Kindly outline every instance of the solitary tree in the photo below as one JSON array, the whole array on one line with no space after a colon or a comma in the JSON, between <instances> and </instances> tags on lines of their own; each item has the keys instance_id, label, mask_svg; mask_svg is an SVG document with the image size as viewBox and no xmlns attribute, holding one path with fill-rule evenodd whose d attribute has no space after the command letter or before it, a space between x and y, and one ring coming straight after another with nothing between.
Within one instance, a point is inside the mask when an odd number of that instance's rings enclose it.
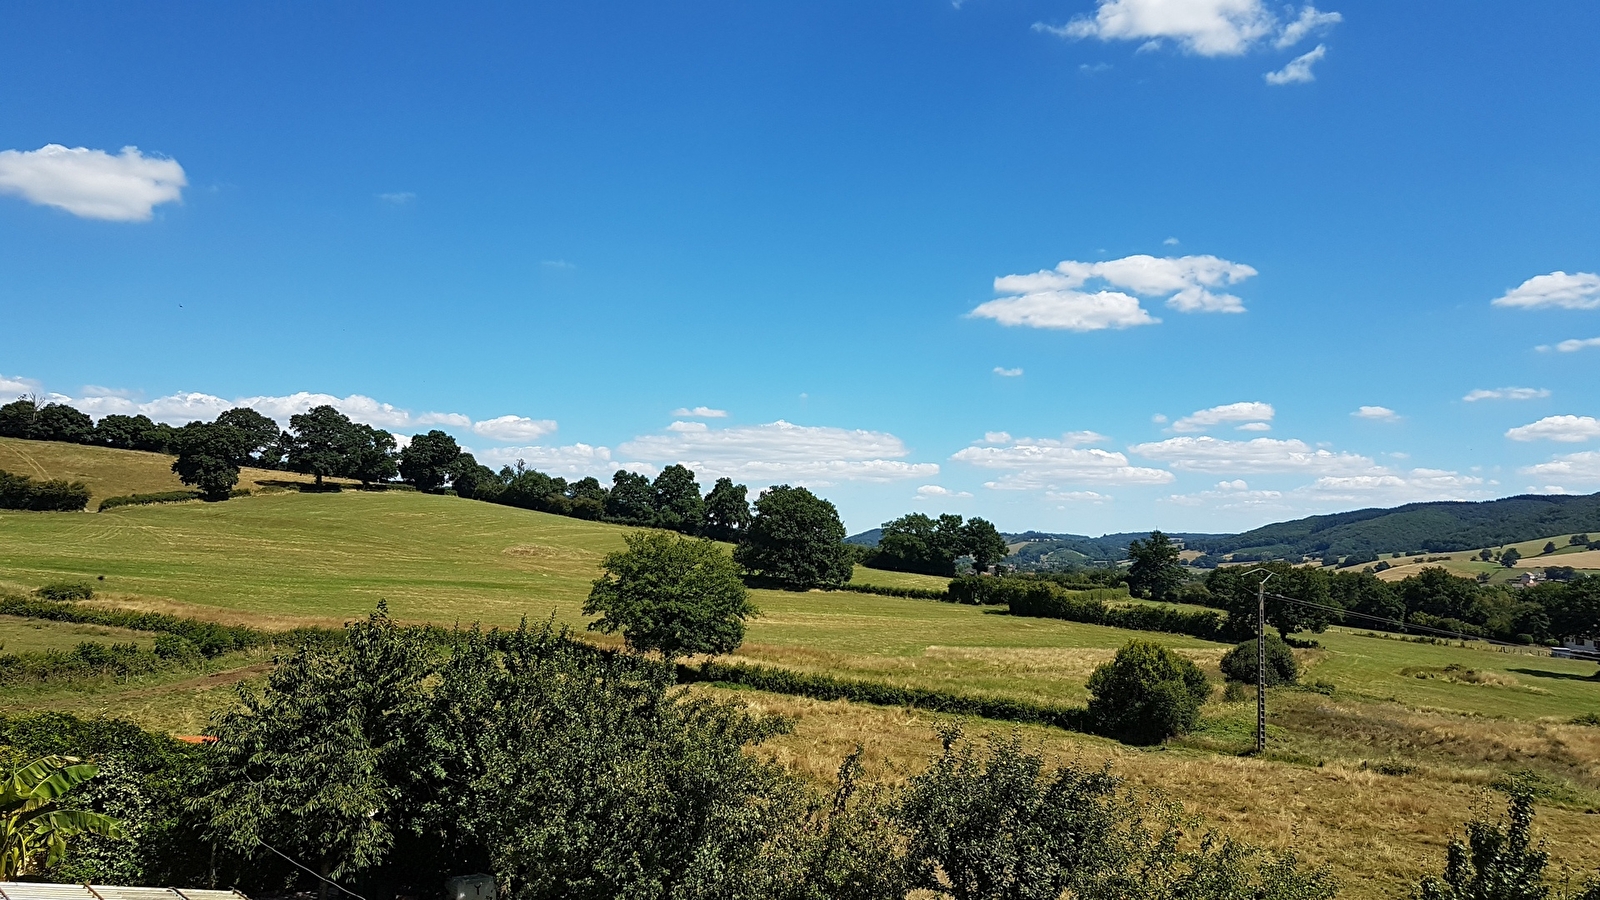
<instances>
[{"instance_id":1,"label":"solitary tree","mask_svg":"<svg viewBox=\"0 0 1600 900\"><path fill-rule=\"evenodd\" d=\"M779 485L770 489L755 502L755 513L751 525L734 554L734 560L753 574L773 580L789 588L802 590L815 587L842 585L850 579L852 572L851 556L844 544L845 530L835 506L804 488Z\"/></svg>"},{"instance_id":2,"label":"solitary tree","mask_svg":"<svg viewBox=\"0 0 1600 900\"><path fill-rule=\"evenodd\" d=\"M1198 723L1200 708L1209 695L1210 687L1205 675L1194 663L1163 646L1149 641L1133 640L1119 650L1113 660L1095 669L1087 683L1090 698L1088 709L1090 717L1102 732L1133 744L1153 744L1190 730Z\"/></svg>"},{"instance_id":3,"label":"solitary tree","mask_svg":"<svg viewBox=\"0 0 1600 900\"><path fill-rule=\"evenodd\" d=\"M199 422L192 422L174 432L173 442L177 457L170 467L183 483L196 487L207 501L226 501L238 480L240 462L246 455L249 438L231 426Z\"/></svg>"},{"instance_id":4,"label":"solitary tree","mask_svg":"<svg viewBox=\"0 0 1600 900\"><path fill-rule=\"evenodd\" d=\"M739 567L716 542L652 532L638 532L625 536L627 550L609 554L602 562L603 576L594 582L583 612L603 616L588 627L608 634L621 630L628 648L640 652L656 650L669 660L693 654L722 654L736 649L744 637L744 619L755 613L740 575Z\"/></svg>"},{"instance_id":5,"label":"solitary tree","mask_svg":"<svg viewBox=\"0 0 1600 900\"><path fill-rule=\"evenodd\" d=\"M398 469L403 479L421 491L433 493L442 490L462 452L454 438L440 430L431 430L425 434L415 436L399 455Z\"/></svg>"},{"instance_id":6,"label":"solitary tree","mask_svg":"<svg viewBox=\"0 0 1600 900\"><path fill-rule=\"evenodd\" d=\"M1501 566L1508 568L1514 568L1521 558L1521 553L1514 547L1505 550L1500 558Z\"/></svg>"},{"instance_id":7,"label":"solitary tree","mask_svg":"<svg viewBox=\"0 0 1600 900\"><path fill-rule=\"evenodd\" d=\"M46 756L25 765L13 765L0 783L0 880L9 881L59 862L65 852L68 839L84 834L91 834L114 838L123 837L121 824L109 817L92 811L62 809L61 802L63 796L98 774L97 767L70 757Z\"/></svg>"},{"instance_id":8,"label":"solitary tree","mask_svg":"<svg viewBox=\"0 0 1600 900\"><path fill-rule=\"evenodd\" d=\"M746 485L734 484L729 477L718 478L705 500L705 534L715 540L736 541L751 522L751 514Z\"/></svg>"},{"instance_id":9,"label":"solitary tree","mask_svg":"<svg viewBox=\"0 0 1600 900\"><path fill-rule=\"evenodd\" d=\"M307 413L290 416L291 440L288 447L288 464L291 470L315 476L316 485L321 486L325 477L335 477L349 474L350 459L359 441L357 426L344 414L329 404L311 408Z\"/></svg>"},{"instance_id":10,"label":"solitary tree","mask_svg":"<svg viewBox=\"0 0 1600 900\"><path fill-rule=\"evenodd\" d=\"M1546 555L1551 554L1556 552L1557 548L1556 544L1552 541L1548 541L1543 549L1542 553Z\"/></svg>"},{"instance_id":11,"label":"solitary tree","mask_svg":"<svg viewBox=\"0 0 1600 900\"><path fill-rule=\"evenodd\" d=\"M1008 552L1008 545L993 524L982 518L972 517L962 527L961 534L962 540L961 544L963 552L972 557L974 569L982 571L1004 558Z\"/></svg>"},{"instance_id":12,"label":"solitary tree","mask_svg":"<svg viewBox=\"0 0 1600 900\"><path fill-rule=\"evenodd\" d=\"M1177 547L1165 534L1158 530L1152 532L1146 540L1134 540L1130 542L1128 553L1131 563L1128 572L1128 584L1131 592L1136 595L1158 600L1174 599L1185 578Z\"/></svg>"}]
</instances>

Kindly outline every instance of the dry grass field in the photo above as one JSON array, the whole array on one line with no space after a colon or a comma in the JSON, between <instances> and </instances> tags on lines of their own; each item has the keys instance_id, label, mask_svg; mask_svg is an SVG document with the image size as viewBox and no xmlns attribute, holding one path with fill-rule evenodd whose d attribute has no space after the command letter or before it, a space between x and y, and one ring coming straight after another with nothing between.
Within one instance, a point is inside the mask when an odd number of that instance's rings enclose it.
<instances>
[{"instance_id":1,"label":"dry grass field","mask_svg":"<svg viewBox=\"0 0 1600 900\"><path fill-rule=\"evenodd\" d=\"M1271 693L1268 755L1250 757L1255 707L1214 698L1198 732L1158 749L1138 749L1062 730L975 721L968 732L1015 730L1055 758L1109 764L1136 784L1166 791L1226 830L1266 844L1297 840L1312 858L1333 864L1351 898L1404 896L1420 875L1442 865L1444 843L1472 813L1496 811L1489 787L1513 772L1529 773L1541 787L1540 825L1557 860L1575 866L1600 859L1600 727L1570 724L1579 713L1600 713L1600 684L1593 664L1470 646L1435 645L1333 628L1301 655L1309 679L1333 685L1332 695L1288 689ZM21 591L58 579L107 577L94 604L150 609L268 627L337 623L365 614L382 598L401 620L512 625L524 616L584 626L581 606L602 555L622 546L622 528L447 497L348 491L335 494L270 493L221 503L126 507L99 514L0 512L0 586ZM1089 672L1133 636L1157 640L1192 658L1216 679L1224 644L1003 614L995 610L855 593L757 591L759 609L737 659L895 684L1062 703L1082 703ZM698 686L795 719L794 731L761 748L806 775L825 781L859 742L877 777L893 781L917 770L936 749L931 713ZM127 716L150 728L185 734L200 731L208 711L231 702L234 686L261 678L271 661L265 655L233 654L196 671L111 681L0 690L0 708ZM50 475L77 464L109 494L160 488L131 486L149 455L64 447L82 460L52 463L30 447L30 456ZM121 633L0 619L0 640L10 649L67 648L81 640L124 640ZM897 586L938 586L940 579L859 569L859 580Z\"/></svg>"}]
</instances>

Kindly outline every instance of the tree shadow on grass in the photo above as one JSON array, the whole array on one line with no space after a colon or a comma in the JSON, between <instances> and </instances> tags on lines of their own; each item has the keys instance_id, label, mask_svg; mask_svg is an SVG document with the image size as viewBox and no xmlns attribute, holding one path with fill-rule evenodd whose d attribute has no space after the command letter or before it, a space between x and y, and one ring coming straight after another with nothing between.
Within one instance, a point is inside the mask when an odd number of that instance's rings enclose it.
<instances>
[{"instance_id":1,"label":"tree shadow on grass","mask_svg":"<svg viewBox=\"0 0 1600 900\"><path fill-rule=\"evenodd\" d=\"M1523 668L1509 668L1508 671L1515 673L1527 675L1534 677L1581 681L1600 681L1596 675L1588 675Z\"/></svg>"}]
</instances>

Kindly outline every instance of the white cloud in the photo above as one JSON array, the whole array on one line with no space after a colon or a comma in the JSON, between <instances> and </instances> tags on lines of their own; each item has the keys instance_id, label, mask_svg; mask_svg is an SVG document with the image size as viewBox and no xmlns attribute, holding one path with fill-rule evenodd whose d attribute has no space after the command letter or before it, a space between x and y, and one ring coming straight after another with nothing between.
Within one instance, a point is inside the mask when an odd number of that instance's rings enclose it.
<instances>
[{"instance_id":1,"label":"white cloud","mask_svg":"<svg viewBox=\"0 0 1600 900\"><path fill-rule=\"evenodd\" d=\"M992 318L1006 325L1086 331L1155 324L1160 321L1143 308L1137 296L1166 298L1166 306L1182 312L1244 313L1243 303L1237 296L1212 290L1237 283L1257 274L1254 268L1207 255L1159 258L1147 255L1138 255L1093 263L1065 260L1051 270L995 278L994 291L1008 295L982 304L972 311L973 316ZM1100 279L1110 288L1091 292L1081 289L1092 279Z\"/></svg>"},{"instance_id":2,"label":"white cloud","mask_svg":"<svg viewBox=\"0 0 1600 900\"><path fill-rule=\"evenodd\" d=\"M1552 393L1547 389L1539 389L1520 387L1506 387L1497 389L1475 389L1471 391L1462 398L1466 402L1475 402L1483 400L1499 399L1510 400L1525 400L1547 398ZM1600 345L1600 338L1595 342Z\"/></svg>"},{"instance_id":3,"label":"white cloud","mask_svg":"<svg viewBox=\"0 0 1600 900\"><path fill-rule=\"evenodd\" d=\"M1392 409L1381 406L1360 406L1357 410L1351 413L1352 417L1375 421L1395 422L1403 418Z\"/></svg>"},{"instance_id":4,"label":"white cloud","mask_svg":"<svg viewBox=\"0 0 1600 900\"><path fill-rule=\"evenodd\" d=\"M577 265L563 259L547 259L539 261L541 266L552 269L565 270L575 270Z\"/></svg>"},{"instance_id":5,"label":"white cloud","mask_svg":"<svg viewBox=\"0 0 1600 900\"><path fill-rule=\"evenodd\" d=\"M1320 44L1312 50L1293 59L1281 69L1264 73L1263 78L1269 85L1280 86L1299 83L1308 83L1316 80L1312 69L1313 65L1325 57L1327 51L1325 45Z\"/></svg>"},{"instance_id":6,"label":"white cloud","mask_svg":"<svg viewBox=\"0 0 1600 900\"><path fill-rule=\"evenodd\" d=\"M1159 47L1162 40L1173 40L1186 52L1202 56L1230 56L1243 54L1275 35L1278 48L1290 46L1316 30L1326 28L1341 20L1339 13L1322 13L1307 5L1296 18L1285 25L1258 0L1100 0L1094 17L1079 16L1061 28L1036 23L1035 29L1074 39L1095 38L1103 41L1141 40L1140 51Z\"/></svg>"},{"instance_id":7,"label":"white cloud","mask_svg":"<svg viewBox=\"0 0 1600 900\"><path fill-rule=\"evenodd\" d=\"M40 388L39 382L22 376L10 376L0 375L0 403L9 402L24 394L36 393Z\"/></svg>"},{"instance_id":8,"label":"white cloud","mask_svg":"<svg viewBox=\"0 0 1600 900\"><path fill-rule=\"evenodd\" d=\"M959 492L950 490L941 485L920 485L916 490L915 500L944 499L969 498L973 496L970 492L963 491Z\"/></svg>"},{"instance_id":9,"label":"white cloud","mask_svg":"<svg viewBox=\"0 0 1600 900\"><path fill-rule=\"evenodd\" d=\"M1057 439L1018 438L1001 443L991 442L969 446L952 455L951 460L1006 473L996 481L985 483L986 488L1012 490L1055 489L1062 484L1162 484L1174 480L1173 474L1161 469L1132 466L1125 455L1119 452L1083 448L1083 444L1103 440L1103 436L1090 432L1074 432Z\"/></svg>"},{"instance_id":10,"label":"white cloud","mask_svg":"<svg viewBox=\"0 0 1600 900\"><path fill-rule=\"evenodd\" d=\"M137 401L130 392L99 387L85 389L86 396L75 399L64 397L60 399L95 417L111 414L145 415L154 420L174 424L213 419L222 412L237 407L251 407L286 427L291 416L321 405L331 405L357 422L388 429L444 425L459 428L471 428L472 420L461 413L433 412L417 414L357 393L342 398L325 393L303 392L277 396L254 396L229 399L201 392L180 392L146 401Z\"/></svg>"},{"instance_id":11,"label":"white cloud","mask_svg":"<svg viewBox=\"0 0 1600 900\"><path fill-rule=\"evenodd\" d=\"M401 206L406 205L415 200L417 195L413 192L395 192L381 193L377 195L379 199L396 206Z\"/></svg>"},{"instance_id":12,"label":"white cloud","mask_svg":"<svg viewBox=\"0 0 1600 900\"><path fill-rule=\"evenodd\" d=\"M551 475L573 478L593 476L606 481L618 468L653 476L660 470L648 464L637 462L615 462L610 448L580 443L553 447L538 446L504 447L492 448L476 454L479 461L492 466L511 465L521 461L529 467Z\"/></svg>"},{"instance_id":13,"label":"white cloud","mask_svg":"<svg viewBox=\"0 0 1600 900\"><path fill-rule=\"evenodd\" d=\"M1592 347L1600 347L1600 337L1587 339L1571 339L1565 340L1555 345L1555 349L1560 352L1569 353ZM1541 347L1540 349L1550 349L1547 347Z\"/></svg>"},{"instance_id":14,"label":"white cloud","mask_svg":"<svg viewBox=\"0 0 1600 900\"><path fill-rule=\"evenodd\" d=\"M1543 479L1561 479L1567 482L1590 484L1600 482L1600 451L1591 450L1558 456L1547 462L1530 466L1519 470L1521 474L1536 476ZM1557 493L1566 493L1564 489L1552 485L1547 488Z\"/></svg>"},{"instance_id":15,"label":"white cloud","mask_svg":"<svg viewBox=\"0 0 1600 900\"><path fill-rule=\"evenodd\" d=\"M1324 30L1342 21L1342 15L1337 12L1322 12L1308 5L1302 9L1298 18L1284 26L1274 43L1277 48L1284 49L1294 45L1311 33Z\"/></svg>"},{"instance_id":16,"label":"white cloud","mask_svg":"<svg viewBox=\"0 0 1600 900\"><path fill-rule=\"evenodd\" d=\"M1600 275L1581 272L1570 274L1560 270L1549 274L1535 276L1493 301L1491 305L1518 308L1542 308L1589 309L1600 308Z\"/></svg>"},{"instance_id":17,"label":"white cloud","mask_svg":"<svg viewBox=\"0 0 1600 900\"><path fill-rule=\"evenodd\" d=\"M1221 405L1197 411L1174 422L1170 430L1181 433L1198 432L1221 424L1239 422L1264 422L1272 420L1275 416L1275 410L1270 404L1257 401L1247 401Z\"/></svg>"},{"instance_id":18,"label":"white cloud","mask_svg":"<svg viewBox=\"0 0 1600 900\"><path fill-rule=\"evenodd\" d=\"M1229 509L1271 507L1282 507L1284 493L1276 490L1255 490L1233 487L1231 481L1219 484L1218 489L1187 494L1173 494L1161 499L1162 502L1189 507L1207 506L1217 509Z\"/></svg>"},{"instance_id":19,"label":"white cloud","mask_svg":"<svg viewBox=\"0 0 1600 900\"><path fill-rule=\"evenodd\" d=\"M1077 503L1083 502L1092 503L1097 505L1115 499L1111 496L1095 491L1047 491L1044 496L1047 500L1060 502Z\"/></svg>"},{"instance_id":20,"label":"white cloud","mask_svg":"<svg viewBox=\"0 0 1600 900\"><path fill-rule=\"evenodd\" d=\"M1452 471L1417 468L1404 473L1386 472L1372 474L1322 477L1295 492L1325 503L1395 504L1422 501L1479 499L1486 495L1484 478Z\"/></svg>"},{"instance_id":21,"label":"white cloud","mask_svg":"<svg viewBox=\"0 0 1600 900\"><path fill-rule=\"evenodd\" d=\"M1019 377L1024 374L1024 370L1020 367L1013 368L995 367L992 373L1004 377Z\"/></svg>"},{"instance_id":22,"label":"white cloud","mask_svg":"<svg viewBox=\"0 0 1600 900\"><path fill-rule=\"evenodd\" d=\"M80 217L113 221L148 221L155 205L179 201L187 183L184 171L175 160L143 156L135 146L124 147L116 157L103 151L49 144L35 151L0 150L0 193L15 194L32 203L60 208Z\"/></svg>"},{"instance_id":23,"label":"white cloud","mask_svg":"<svg viewBox=\"0 0 1600 900\"><path fill-rule=\"evenodd\" d=\"M474 433L501 442L535 440L557 430L557 424L553 419L536 420L526 417L511 415L506 415L486 420L478 421L471 426Z\"/></svg>"},{"instance_id":24,"label":"white cloud","mask_svg":"<svg viewBox=\"0 0 1600 900\"><path fill-rule=\"evenodd\" d=\"M908 478L924 478L939 474L938 464L903 461L911 453L897 436L882 432L818 426L800 426L781 420L769 424L720 428L668 429L668 433L638 437L618 447L619 451L633 458L655 462L685 464L703 478L729 477L749 483L790 483L825 486L842 481L886 482Z\"/></svg>"},{"instance_id":25,"label":"white cloud","mask_svg":"<svg viewBox=\"0 0 1600 900\"><path fill-rule=\"evenodd\" d=\"M703 418L726 418L729 414L726 410L716 409L704 406L699 406L691 408L680 408L673 411L672 416L682 418L690 417Z\"/></svg>"},{"instance_id":26,"label":"white cloud","mask_svg":"<svg viewBox=\"0 0 1600 900\"><path fill-rule=\"evenodd\" d=\"M1525 442L1544 440L1569 443L1581 442L1600 436L1600 420L1590 416L1558 415L1543 418L1533 423L1509 429L1504 436L1513 440Z\"/></svg>"},{"instance_id":27,"label":"white cloud","mask_svg":"<svg viewBox=\"0 0 1600 900\"><path fill-rule=\"evenodd\" d=\"M1151 416L1151 421L1156 424L1165 424L1168 420L1168 416L1158 413Z\"/></svg>"},{"instance_id":28,"label":"white cloud","mask_svg":"<svg viewBox=\"0 0 1600 900\"><path fill-rule=\"evenodd\" d=\"M1316 449L1297 439L1256 438L1246 441L1233 441L1201 436L1171 438L1158 442L1138 444L1129 448L1135 455L1166 462L1174 469L1185 471L1224 473L1308 472L1333 475L1350 474L1367 474L1379 470L1372 459L1355 454Z\"/></svg>"},{"instance_id":29,"label":"white cloud","mask_svg":"<svg viewBox=\"0 0 1600 900\"><path fill-rule=\"evenodd\" d=\"M1011 442L1012 437L1008 432L1002 431L996 431L994 432L986 432L983 441L990 444L1003 444Z\"/></svg>"},{"instance_id":30,"label":"white cloud","mask_svg":"<svg viewBox=\"0 0 1600 900\"><path fill-rule=\"evenodd\" d=\"M1254 432L1263 432L1270 431L1272 426L1265 422L1250 422L1236 426L1235 430Z\"/></svg>"},{"instance_id":31,"label":"white cloud","mask_svg":"<svg viewBox=\"0 0 1600 900\"><path fill-rule=\"evenodd\" d=\"M1176 246L1181 243L1179 239L1175 237L1169 237L1164 239L1162 243L1167 246Z\"/></svg>"}]
</instances>

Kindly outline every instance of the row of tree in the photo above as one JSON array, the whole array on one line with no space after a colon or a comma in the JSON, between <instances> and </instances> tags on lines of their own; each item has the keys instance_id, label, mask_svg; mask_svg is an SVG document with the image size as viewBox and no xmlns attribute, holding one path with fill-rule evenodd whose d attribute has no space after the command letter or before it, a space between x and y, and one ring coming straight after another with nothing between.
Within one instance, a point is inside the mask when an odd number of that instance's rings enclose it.
<instances>
[{"instance_id":1,"label":"row of tree","mask_svg":"<svg viewBox=\"0 0 1600 900\"><path fill-rule=\"evenodd\" d=\"M1210 571L1202 583L1191 582L1173 543L1158 531L1145 540L1132 543L1126 581L1132 594L1150 599L1191 602L1226 610L1241 636L1252 632L1257 615L1257 588L1268 573L1267 620L1284 635L1302 630L1319 631L1336 622L1388 631L1435 630L1521 643L1549 643L1573 636L1600 634L1600 576L1580 576L1523 587L1484 584L1437 566L1424 567L1416 574L1394 582L1380 580L1374 572L1298 566L1279 561L1221 567Z\"/></svg>"}]
</instances>

